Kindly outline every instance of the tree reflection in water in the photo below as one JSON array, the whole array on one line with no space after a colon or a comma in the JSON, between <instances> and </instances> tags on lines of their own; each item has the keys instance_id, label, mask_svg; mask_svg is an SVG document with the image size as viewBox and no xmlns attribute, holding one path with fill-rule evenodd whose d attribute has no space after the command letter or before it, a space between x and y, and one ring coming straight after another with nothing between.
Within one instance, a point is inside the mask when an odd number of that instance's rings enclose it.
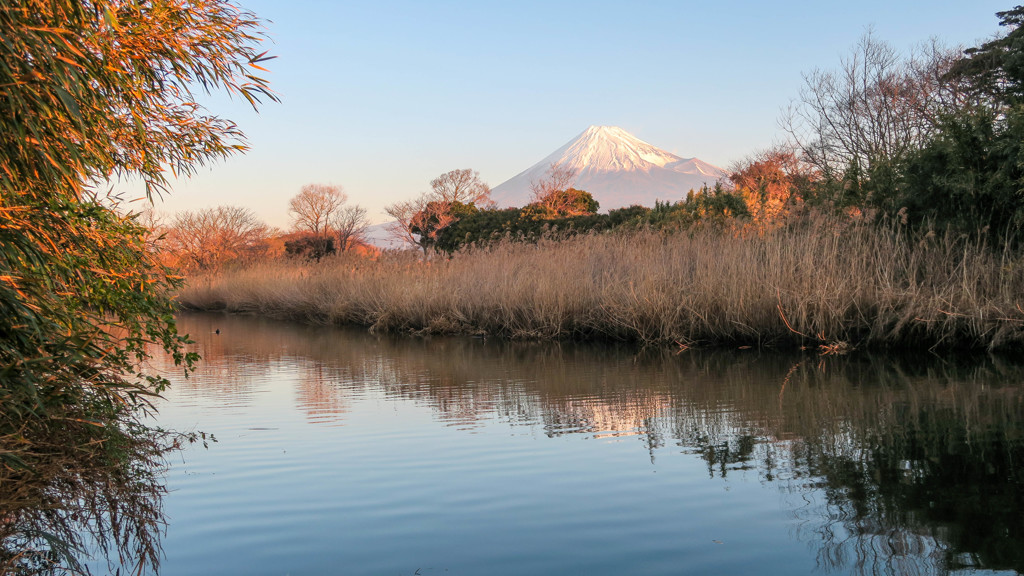
<instances>
[{"instance_id":1,"label":"tree reflection in water","mask_svg":"<svg viewBox=\"0 0 1024 576\"><path fill-rule=\"evenodd\" d=\"M138 573L159 567L161 530L163 526L162 501L164 490L161 474L164 453L182 439L154 430L138 430L132 438L111 432L105 442L80 442L81 433L70 426L45 440L34 436L34 451L30 468L19 465L17 438L3 438L3 464L0 468L0 574L90 574L88 559L108 560L110 573L122 571ZM30 438L32 431L22 431Z\"/></svg>"},{"instance_id":2,"label":"tree reflection in water","mask_svg":"<svg viewBox=\"0 0 1024 576\"><path fill-rule=\"evenodd\" d=\"M351 395L373 387L393 398L428 405L443 422L467 429L501 420L512 426L539 426L545 435L638 436L653 459L673 449L704 459L711 482L742 471L780 489L798 521L794 536L812 548L823 571L875 574L939 574L965 568L1024 570L1024 368L992 358L909 358L860 355L819 357L750 351L702 352L643 351L615 346L497 342L475 339L371 337L365 333L225 316L195 315L182 318L182 326L196 336L222 329L219 337L199 338L205 366L195 378L183 384L192 393L244 403L248 394L244 378L224 379L216 375L284 362L298 369L297 397L312 422L343 424Z\"/></svg>"}]
</instances>

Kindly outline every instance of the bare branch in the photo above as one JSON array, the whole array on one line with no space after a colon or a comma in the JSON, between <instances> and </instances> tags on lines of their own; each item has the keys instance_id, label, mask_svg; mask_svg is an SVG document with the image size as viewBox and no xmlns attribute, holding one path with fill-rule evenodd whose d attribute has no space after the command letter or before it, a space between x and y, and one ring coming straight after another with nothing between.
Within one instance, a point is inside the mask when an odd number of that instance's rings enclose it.
<instances>
[{"instance_id":1,"label":"bare branch","mask_svg":"<svg viewBox=\"0 0 1024 576\"><path fill-rule=\"evenodd\" d=\"M459 219L451 211L457 204L468 205L478 208L490 208L496 204L490 199L490 187L479 178L479 173L470 169L448 171L431 181L431 191L423 194L415 200L393 203L384 210L397 221L390 231L391 236L407 244L421 247L425 251L432 245L441 231Z\"/></svg>"},{"instance_id":2,"label":"bare branch","mask_svg":"<svg viewBox=\"0 0 1024 576\"><path fill-rule=\"evenodd\" d=\"M334 215L330 224L338 240L338 250L343 252L353 247L355 243L363 241L365 232L369 223L366 209L358 205L344 206Z\"/></svg>"},{"instance_id":3,"label":"bare branch","mask_svg":"<svg viewBox=\"0 0 1024 576\"><path fill-rule=\"evenodd\" d=\"M348 199L341 186L324 184L307 184L302 187L300 193L291 199L289 203L289 212L292 217L294 231L307 231L317 236L322 236L329 233L332 219Z\"/></svg>"},{"instance_id":4,"label":"bare branch","mask_svg":"<svg viewBox=\"0 0 1024 576\"><path fill-rule=\"evenodd\" d=\"M420 247L419 235L412 232L414 218L421 212L429 201L428 196L425 192L418 198L411 200L397 202L387 206L384 211L390 216L396 220L389 230L391 237L412 247Z\"/></svg>"},{"instance_id":5,"label":"bare branch","mask_svg":"<svg viewBox=\"0 0 1024 576\"><path fill-rule=\"evenodd\" d=\"M531 195L531 202L542 202L543 198L551 196L553 192L566 190L572 187L575 183L577 177L578 171L566 165L559 165L553 162L549 167L544 176L538 181L531 181L530 185Z\"/></svg>"},{"instance_id":6,"label":"bare branch","mask_svg":"<svg viewBox=\"0 0 1024 576\"><path fill-rule=\"evenodd\" d=\"M848 56L843 58L837 71L815 70L804 76L805 85L798 100L789 107L780 122L804 157L829 178L839 181L851 166L868 173L879 166L890 164L921 145L934 134L940 115L967 103L966 91L946 74L959 57L959 50L944 48L935 41L918 49L908 58L904 58L890 45L877 39L869 29Z\"/></svg>"},{"instance_id":7,"label":"bare branch","mask_svg":"<svg viewBox=\"0 0 1024 576\"><path fill-rule=\"evenodd\" d=\"M438 201L451 203L458 202L464 204L472 204L482 208L492 203L489 186L479 178L479 173L470 169L450 170L431 181L431 201Z\"/></svg>"},{"instance_id":8,"label":"bare branch","mask_svg":"<svg viewBox=\"0 0 1024 576\"><path fill-rule=\"evenodd\" d=\"M267 240L272 231L250 209L231 206L222 206L211 209L179 212L172 218L160 247L175 259L180 267L187 269L203 269L216 268L232 262L247 261L264 254L268 250Z\"/></svg>"}]
</instances>

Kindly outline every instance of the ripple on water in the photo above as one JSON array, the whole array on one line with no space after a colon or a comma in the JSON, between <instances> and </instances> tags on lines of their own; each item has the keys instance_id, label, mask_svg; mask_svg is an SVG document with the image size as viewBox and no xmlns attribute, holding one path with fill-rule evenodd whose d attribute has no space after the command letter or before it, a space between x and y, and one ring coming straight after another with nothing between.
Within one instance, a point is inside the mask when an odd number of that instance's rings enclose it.
<instances>
[{"instance_id":1,"label":"ripple on water","mask_svg":"<svg viewBox=\"0 0 1024 576\"><path fill-rule=\"evenodd\" d=\"M325 328L311 328L218 316L222 339L204 345L210 368L192 380L175 382L159 418L168 427L193 426L216 435L218 443L188 450L170 469L165 574L489 574L721 574L896 573L880 556L858 561L841 539L881 550L876 535L933 531L953 538L954 530L923 521L909 528L890 521L914 515L873 516L871 494L886 494L885 506L899 506L900 491L922 481L925 458L908 454L894 459L901 484L885 485L859 466L873 454L862 449L865 437L888 439L887 451L901 451L906 434L879 415L900 413L898 419L920 422L919 430L960 429L956 420L934 420L942 414L970 414L980 430L1019 431L1019 390L940 412L929 401L975 398L979 389L945 382L939 387L899 379L908 370L843 365L829 373L826 359L804 372L799 361L690 355L649 358L565 344L556 347L457 340L392 340ZM944 566L927 546L906 549L923 573L942 573ZM1015 472L996 467L994 493L1014 493ZM867 502L853 501L848 485L871 488ZM872 369L888 375L884 386L869 386ZM950 445L959 440L952 433L935 444ZM877 534L867 535L857 527L878 526Z\"/></svg>"}]
</instances>

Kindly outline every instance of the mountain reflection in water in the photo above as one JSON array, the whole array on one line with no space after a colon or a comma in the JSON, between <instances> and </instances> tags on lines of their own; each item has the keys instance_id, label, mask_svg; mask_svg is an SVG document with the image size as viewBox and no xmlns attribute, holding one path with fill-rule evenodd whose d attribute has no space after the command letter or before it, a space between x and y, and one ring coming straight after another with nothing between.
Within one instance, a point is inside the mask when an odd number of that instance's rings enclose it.
<instances>
[{"instance_id":1,"label":"mountain reflection in water","mask_svg":"<svg viewBox=\"0 0 1024 576\"><path fill-rule=\"evenodd\" d=\"M182 315L181 330L191 334L203 359L201 370L190 378L175 381L173 402L243 409L254 401L262 381L286 368L293 380L295 404L309 424L346 427L359 400L372 394L429 408L437 422L471 433L485 426L532 427L551 439L582 434L589 438L636 437L652 462L675 452L703 460L709 483L744 473L777 492L791 515L790 535L808 546L818 570L827 573L939 574L980 569L1024 572L1024 369L990 357L965 360L939 357L797 356L748 350L721 352L646 350L608 345L504 342L467 338L402 338L369 336L365 332L218 315Z\"/></svg>"}]
</instances>

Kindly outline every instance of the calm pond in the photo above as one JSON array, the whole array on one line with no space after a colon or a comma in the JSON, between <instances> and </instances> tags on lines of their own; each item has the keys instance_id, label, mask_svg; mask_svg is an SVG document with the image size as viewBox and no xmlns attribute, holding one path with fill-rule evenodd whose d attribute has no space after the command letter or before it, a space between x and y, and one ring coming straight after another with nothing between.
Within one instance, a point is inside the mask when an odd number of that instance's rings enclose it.
<instances>
[{"instance_id":1,"label":"calm pond","mask_svg":"<svg viewBox=\"0 0 1024 576\"><path fill-rule=\"evenodd\" d=\"M989 358L958 362L925 353L909 359L735 352L647 351L612 346L496 342L481 339L376 337L360 331L218 315L182 315L179 328L192 335L205 361L192 378L177 377L159 408L162 426L211 432L219 442L186 450L172 460L164 506L169 518L161 575L312 575L693 574L1014 574L1024 571L1024 369Z\"/></svg>"}]
</instances>

